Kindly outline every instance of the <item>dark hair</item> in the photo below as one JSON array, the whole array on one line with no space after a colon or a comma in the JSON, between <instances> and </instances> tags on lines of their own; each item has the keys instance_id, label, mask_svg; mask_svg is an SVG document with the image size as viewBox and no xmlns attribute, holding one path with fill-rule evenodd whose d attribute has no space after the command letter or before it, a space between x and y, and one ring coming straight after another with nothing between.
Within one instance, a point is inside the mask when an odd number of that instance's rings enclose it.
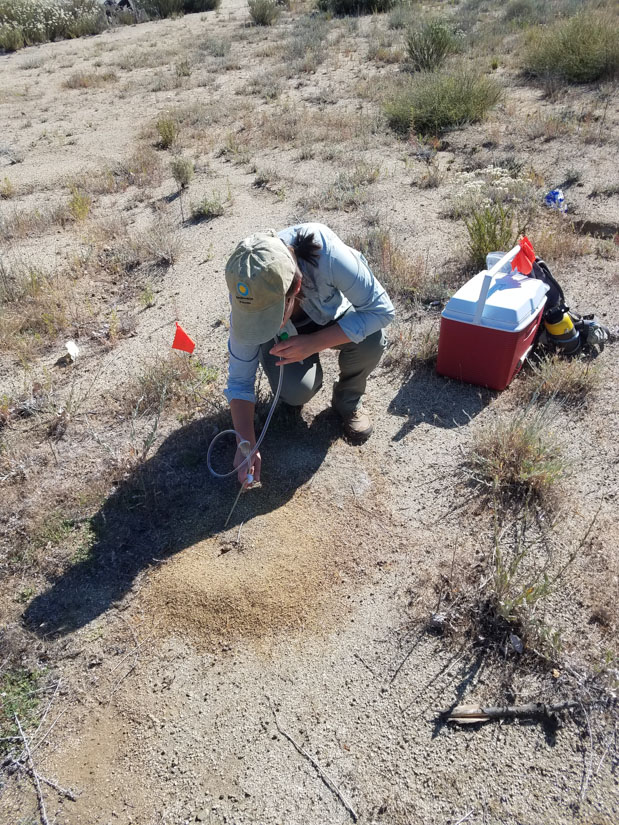
<instances>
[{"instance_id":1,"label":"dark hair","mask_svg":"<svg viewBox=\"0 0 619 825\"><path fill-rule=\"evenodd\" d=\"M297 265L296 271L290 286L286 293L286 298L288 298L295 294L297 290L297 285L302 282L302 274Z\"/></svg>"},{"instance_id":2,"label":"dark hair","mask_svg":"<svg viewBox=\"0 0 619 825\"><path fill-rule=\"evenodd\" d=\"M316 241L315 237L313 232L305 232L302 230L298 230L291 244L297 258L313 266L317 266L319 255L322 249L322 245Z\"/></svg>"}]
</instances>

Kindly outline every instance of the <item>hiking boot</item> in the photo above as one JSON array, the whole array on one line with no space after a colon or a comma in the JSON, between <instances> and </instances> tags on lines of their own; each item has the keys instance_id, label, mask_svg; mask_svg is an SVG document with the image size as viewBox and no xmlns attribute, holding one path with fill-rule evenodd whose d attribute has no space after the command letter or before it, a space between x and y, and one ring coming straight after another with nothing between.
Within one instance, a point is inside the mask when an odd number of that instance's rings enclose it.
<instances>
[{"instance_id":1,"label":"hiking boot","mask_svg":"<svg viewBox=\"0 0 619 825\"><path fill-rule=\"evenodd\" d=\"M373 431L373 424L368 414L361 409L359 409L341 416L345 434L350 440L358 442L366 441L371 435Z\"/></svg>"}]
</instances>

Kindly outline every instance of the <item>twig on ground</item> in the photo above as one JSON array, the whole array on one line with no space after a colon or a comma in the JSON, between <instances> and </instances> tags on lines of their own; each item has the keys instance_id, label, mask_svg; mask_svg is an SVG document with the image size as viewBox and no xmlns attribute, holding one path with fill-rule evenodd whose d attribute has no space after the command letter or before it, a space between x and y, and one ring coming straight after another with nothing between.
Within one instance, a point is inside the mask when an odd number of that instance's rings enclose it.
<instances>
[{"instance_id":1,"label":"twig on ground","mask_svg":"<svg viewBox=\"0 0 619 825\"><path fill-rule=\"evenodd\" d=\"M45 825L49 825L49 821L46 812L44 799L39 779L39 776L36 770L30 749L28 741L23 731L17 714L14 714L15 721L24 744L24 747L30 764L30 768L32 772L32 776L35 786L42 821Z\"/></svg>"},{"instance_id":2,"label":"twig on ground","mask_svg":"<svg viewBox=\"0 0 619 825\"><path fill-rule=\"evenodd\" d=\"M458 820L454 825L461 825L461 823L463 823L473 815L474 811L474 809L470 811Z\"/></svg>"},{"instance_id":3,"label":"twig on ground","mask_svg":"<svg viewBox=\"0 0 619 825\"><path fill-rule=\"evenodd\" d=\"M236 542L237 546L240 545L240 540L241 530L244 524L244 521L242 521L240 525L238 530Z\"/></svg>"},{"instance_id":4,"label":"twig on ground","mask_svg":"<svg viewBox=\"0 0 619 825\"><path fill-rule=\"evenodd\" d=\"M134 641L135 647L136 649L139 648L140 644L134 629L127 619L119 612L117 617L123 622L130 632Z\"/></svg>"},{"instance_id":5,"label":"twig on ground","mask_svg":"<svg viewBox=\"0 0 619 825\"><path fill-rule=\"evenodd\" d=\"M579 702L567 701L553 705L546 705L542 703L532 703L520 706L510 706L498 707L492 706L486 707L471 705L459 705L452 709L443 710L439 714L439 718L464 724L470 724L499 719L517 718L540 719L548 719L555 713L580 706Z\"/></svg>"},{"instance_id":6,"label":"twig on ground","mask_svg":"<svg viewBox=\"0 0 619 825\"><path fill-rule=\"evenodd\" d=\"M61 717L67 712L68 708L66 708L60 712L54 721L50 726L46 732L37 742L32 745L31 750L33 751L39 748L47 738Z\"/></svg>"},{"instance_id":7,"label":"twig on ground","mask_svg":"<svg viewBox=\"0 0 619 825\"><path fill-rule=\"evenodd\" d=\"M113 696L120 685L133 671L137 666L137 659L130 667L125 674L120 677L114 685L111 691L108 699L107 706L111 703Z\"/></svg>"},{"instance_id":8,"label":"twig on ground","mask_svg":"<svg viewBox=\"0 0 619 825\"><path fill-rule=\"evenodd\" d=\"M392 536L392 531L383 524L376 516L373 512L367 509L360 504L356 498L356 492L355 494L355 501L354 499L355 506L363 512L372 517L373 520L382 530ZM354 487L353 490L354 493Z\"/></svg>"},{"instance_id":9,"label":"twig on ground","mask_svg":"<svg viewBox=\"0 0 619 825\"><path fill-rule=\"evenodd\" d=\"M152 637L149 637L140 643L134 648L127 652L117 664L113 668L110 674L111 675L132 655L137 655L142 647L152 640Z\"/></svg>"},{"instance_id":10,"label":"twig on ground","mask_svg":"<svg viewBox=\"0 0 619 825\"><path fill-rule=\"evenodd\" d=\"M39 780L48 785L72 801L76 801L77 798L74 792L69 789L65 789L49 778L39 773L38 776ZM15 759L11 759L9 763L17 768L22 770L32 777L33 776L32 769Z\"/></svg>"},{"instance_id":11,"label":"twig on ground","mask_svg":"<svg viewBox=\"0 0 619 825\"><path fill-rule=\"evenodd\" d=\"M273 706L269 697L266 698L274 718L275 724L278 732L288 740L303 757L307 759L314 768L323 782L339 800L348 812L355 823L358 819L358 815L346 798L333 781L315 759L284 730L280 726Z\"/></svg>"},{"instance_id":12,"label":"twig on ground","mask_svg":"<svg viewBox=\"0 0 619 825\"><path fill-rule=\"evenodd\" d=\"M593 769L593 765L594 747L593 736L589 716L584 705L581 704L581 708L585 717L589 739L589 746L590 744L588 760L585 755L585 762L586 768L582 779L580 793L580 800L581 804L585 800L588 787L591 781Z\"/></svg>"},{"instance_id":13,"label":"twig on ground","mask_svg":"<svg viewBox=\"0 0 619 825\"><path fill-rule=\"evenodd\" d=\"M363 658L357 653L356 652L353 654L356 659L361 662L361 663L375 678L379 678L371 666L367 664Z\"/></svg>"},{"instance_id":14,"label":"twig on ground","mask_svg":"<svg viewBox=\"0 0 619 825\"><path fill-rule=\"evenodd\" d=\"M57 683L53 694L49 701L41 718L38 725L36 730L30 739L33 741L35 740L46 718L54 700L57 694L61 683L61 679L59 678Z\"/></svg>"}]
</instances>

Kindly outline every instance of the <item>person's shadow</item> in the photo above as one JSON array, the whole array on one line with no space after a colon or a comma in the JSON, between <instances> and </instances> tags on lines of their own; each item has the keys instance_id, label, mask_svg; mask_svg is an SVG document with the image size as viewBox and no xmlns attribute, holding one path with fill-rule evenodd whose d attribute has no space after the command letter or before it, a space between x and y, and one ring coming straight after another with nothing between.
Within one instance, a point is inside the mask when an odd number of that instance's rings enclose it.
<instances>
[{"instance_id":1,"label":"person's shadow","mask_svg":"<svg viewBox=\"0 0 619 825\"><path fill-rule=\"evenodd\" d=\"M389 405L388 412L405 420L392 440L397 441L403 439L413 429L423 423L442 428L456 428L468 424L470 420L480 413L498 394L494 391L455 380L438 375L432 367L418 366L401 386Z\"/></svg>"},{"instance_id":2,"label":"person's shadow","mask_svg":"<svg viewBox=\"0 0 619 825\"><path fill-rule=\"evenodd\" d=\"M194 421L176 431L163 442L157 452L120 483L91 521L95 539L87 559L70 567L44 592L33 599L24 612L24 623L41 636L63 635L82 627L100 615L127 593L138 573L153 564L222 531L239 486L235 476L222 481L211 476L206 463L207 448L216 431L223 428L220 414ZM309 426L301 419L291 423L280 423L278 410L264 441L262 488L252 493L251 514L255 517L282 507L300 486L307 482L318 469L339 432L333 413L327 409L314 418ZM234 437L230 436L219 449L214 450L213 462L218 471L224 472L230 468L234 450ZM240 501L227 529L232 528L248 515Z\"/></svg>"}]
</instances>

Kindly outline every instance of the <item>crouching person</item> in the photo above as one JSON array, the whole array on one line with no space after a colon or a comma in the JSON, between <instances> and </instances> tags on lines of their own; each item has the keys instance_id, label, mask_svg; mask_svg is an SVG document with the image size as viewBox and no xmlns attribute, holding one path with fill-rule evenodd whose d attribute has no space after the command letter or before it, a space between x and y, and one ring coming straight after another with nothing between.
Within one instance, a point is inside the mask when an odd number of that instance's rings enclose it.
<instances>
[{"instance_id":1,"label":"crouching person","mask_svg":"<svg viewBox=\"0 0 619 825\"><path fill-rule=\"evenodd\" d=\"M332 405L340 417L345 434L352 440L364 441L372 434L373 424L361 405L367 379L379 362L386 344L384 329L394 318L392 301L371 271L363 255L349 247L327 226L315 222L288 227L280 232L259 232L240 242L227 262L225 274L231 302L228 385L225 393L230 405L234 427L253 447L256 441L254 429L255 379L258 363L262 364L274 393L278 385L280 365L284 365L281 398L285 404L299 408L312 398L322 386L323 375L318 353L326 349L339 350L339 379L333 386ZM239 467L239 481L243 484L249 471L257 482L260 478L260 456L256 453L253 468ZM243 457L237 449L235 467L243 463Z\"/></svg>"}]
</instances>

